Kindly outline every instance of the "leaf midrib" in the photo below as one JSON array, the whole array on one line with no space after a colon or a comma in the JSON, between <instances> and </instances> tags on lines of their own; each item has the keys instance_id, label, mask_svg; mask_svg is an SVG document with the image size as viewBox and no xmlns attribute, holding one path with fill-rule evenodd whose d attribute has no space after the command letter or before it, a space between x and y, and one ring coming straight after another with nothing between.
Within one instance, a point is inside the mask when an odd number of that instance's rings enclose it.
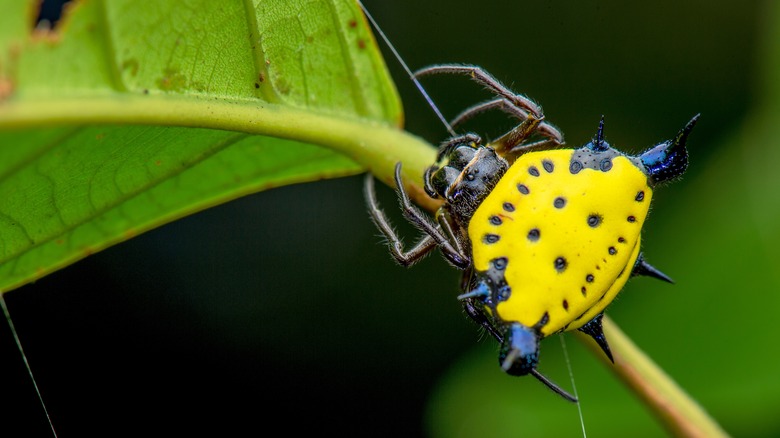
<instances>
[{"instance_id":1,"label":"leaf midrib","mask_svg":"<svg viewBox=\"0 0 780 438\"><path fill-rule=\"evenodd\" d=\"M253 135L263 135L293 140L321 146L342 154L370 170L380 179L389 183L393 180L392 170L396 161L405 161L404 174L410 181L416 181L425 170L418 164L433 161L434 150L427 142L386 122L335 113L318 112L308 109L257 101L256 99L231 99L162 93L156 94L116 93L93 97L79 97L55 99L37 99L11 100L0 103L0 130L48 127L60 125L136 125L185 127L215 129Z\"/></svg>"}]
</instances>

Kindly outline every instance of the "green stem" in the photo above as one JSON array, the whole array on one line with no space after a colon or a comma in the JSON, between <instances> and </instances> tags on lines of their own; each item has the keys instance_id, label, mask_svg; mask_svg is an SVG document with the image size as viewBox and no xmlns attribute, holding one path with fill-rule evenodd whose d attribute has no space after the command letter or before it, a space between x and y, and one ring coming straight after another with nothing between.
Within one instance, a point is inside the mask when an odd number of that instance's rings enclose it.
<instances>
[{"instance_id":1,"label":"green stem","mask_svg":"<svg viewBox=\"0 0 780 438\"><path fill-rule=\"evenodd\" d=\"M97 96L37 100L33 98L13 99L0 102L0 129L14 129L65 124L70 125L127 124L208 128L285 138L324 146L348 156L371 171L377 178L392 186L394 167L399 160L404 162L403 174L405 181L415 181L423 174L425 166L434 160L435 150L429 143L397 127L384 122L335 113L316 112L311 109L246 100L210 99L194 96L163 94L142 95L138 94L119 93ZM409 185L410 195L426 208L435 208L434 204L417 185Z\"/></svg>"},{"instance_id":2,"label":"green stem","mask_svg":"<svg viewBox=\"0 0 780 438\"><path fill-rule=\"evenodd\" d=\"M601 359L609 369L615 373L642 401L674 436L685 437L717 438L730 436L706 412L698 403L694 400L637 346L631 340L612 320L605 316L602 321L605 335L609 341L610 348L614 358L614 365L607 359L598 345L589 336L577 331L581 341L588 345L593 354Z\"/></svg>"}]
</instances>

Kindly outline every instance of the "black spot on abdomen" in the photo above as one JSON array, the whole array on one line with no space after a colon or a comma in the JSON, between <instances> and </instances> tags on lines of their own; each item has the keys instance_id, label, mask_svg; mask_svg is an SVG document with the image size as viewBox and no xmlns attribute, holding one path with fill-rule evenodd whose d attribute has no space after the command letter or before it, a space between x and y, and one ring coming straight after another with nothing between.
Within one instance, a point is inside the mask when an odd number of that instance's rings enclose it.
<instances>
[{"instance_id":1,"label":"black spot on abdomen","mask_svg":"<svg viewBox=\"0 0 780 438\"><path fill-rule=\"evenodd\" d=\"M564 271L566 268L568 263L564 257L557 257L554 261L554 267L556 271L560 273Z\"/></svg>"},{"instance_id":2,"label":"black spot on abdomen","mask_svg":"<svg viewBox=\"0 0 780 438\"><path fill-rule=\"evenodd\" d=\"M500 240L500 236L495 234L487 234L483 236L483 242L487 244L493 244L499 241Z\"/></svg>"}]
</instances>

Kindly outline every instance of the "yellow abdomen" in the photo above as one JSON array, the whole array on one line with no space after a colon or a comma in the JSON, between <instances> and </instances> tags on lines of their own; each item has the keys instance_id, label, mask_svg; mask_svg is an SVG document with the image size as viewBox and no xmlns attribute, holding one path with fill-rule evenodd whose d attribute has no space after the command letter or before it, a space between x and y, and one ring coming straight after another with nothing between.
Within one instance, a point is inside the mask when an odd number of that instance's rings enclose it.
<instances>
[{"instance_id":1,"label":"yellow abdomen","mask_svg":"<svg viewBox=\"0 0 780 438\"><path fill-rule=\"evenodd\" d=\"M516 321L529 327L535 326L546 313L550 319L541 329L543 336L562 331L577 329L603 311L623 287L630 275L639 253L641 229L647 215L652 195L646 175L624 155L610 156L607 164L588 166L577 165L585 151L565 149L529 153L520 157L510 168L473 215L468 228L474 266L478 275L502 273L511 290L509 297L496 305L497 316L504 321Z\"/></svg>"}]
</instances>

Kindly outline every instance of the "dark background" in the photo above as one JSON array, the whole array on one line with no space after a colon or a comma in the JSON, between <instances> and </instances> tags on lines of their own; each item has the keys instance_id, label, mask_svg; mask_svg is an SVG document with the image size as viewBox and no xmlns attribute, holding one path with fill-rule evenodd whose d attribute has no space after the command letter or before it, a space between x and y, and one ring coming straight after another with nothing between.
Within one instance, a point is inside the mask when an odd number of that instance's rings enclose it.
<instances>
[{"instance_id":1,"label":"dark background","mask_svg":"<svg viewBox=\"0 0 780 438\"><path fill-rule=\"evenodd\" d=\"M428 436L444 433L432 423L429 401L457 359L471 355L499 376L493 342L481 338L475 326L463 315L455 298L459 274L436 255L409 270L394 265L366 214L362 194L362 176L290 186L242 198L151 231L4 296L59 437L193 434L227 436L262 435L273 429L288 435L335 433L344 436ZM674 193L695 181L718 149L714 147L741 122L752 108L764 4L760 2L693 2L551 1L536 2L452 0L444 1L364 1L413 70L433 63L458 62L482 65L507 84L543 104L548 119L562 129L570 144L582 144L594 134L600 116L605 115L608 141L633 153L674 135L696 112L704 114L691 140L695 163L683 180L658 194L648 233L661 236L666 230L653 228L653 221L673 206ZM51 436L47 422L7 327L0 323L4 408L0 413L3 431L20 431L9 436ZM383 47L405 105L407 129L436 144L448 134ZM463 77L426 79L425 85L449 117L487 95ZM722 424L736 436L778 436L780 429L773 418L749 428L727 415ZM493 114L467 126L490 139L512 126L510 120ZM550 340L544 363L567 388L558 343ZM396 213L392 191L379 186L379 196L404 234L412 233ZM664 435L643 413L631 436ZM597 362L569 337L573 364ZM576 413L567 407L560 420L579 430ZM541 385L504 378L502 385L528 389ZM643 346L653 341L653 326L646 333ZM686 267L672 267L670 274L677 277ZM623 436L627 431L611 431L601 436ZM684 294L685 285L676 285L675 293ZM624 393L625 404L637 403Z\"/></svg>"}]
</instances>

